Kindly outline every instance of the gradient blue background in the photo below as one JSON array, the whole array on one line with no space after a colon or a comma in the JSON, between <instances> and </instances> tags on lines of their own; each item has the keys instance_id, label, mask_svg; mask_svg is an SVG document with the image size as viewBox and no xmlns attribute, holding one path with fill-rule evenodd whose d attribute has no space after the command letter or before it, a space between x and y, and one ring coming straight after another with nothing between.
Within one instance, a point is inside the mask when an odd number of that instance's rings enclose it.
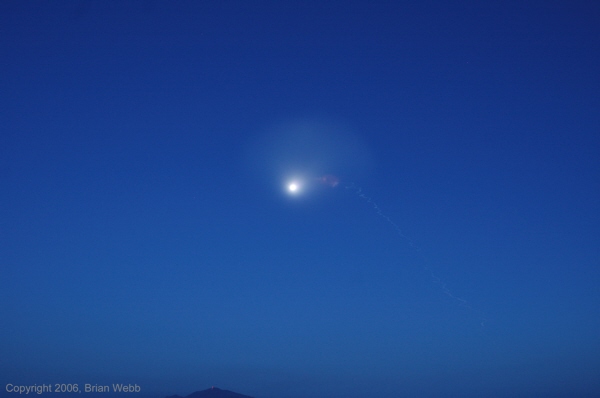
<instances>
[{"instance_id":1,"label":"gradient blue background","mask_svg":"<svg viewBox=\"0 0 600 398\"><path fill-rule=\"evenodd\" d=\"M311 1L203 2L3 1L0 5L0 371L3 397L5 383L138 383L148 395L187 394L213 385L260 398L594 396L600 394L600 9L591 1L435 1L401 2ZM303 196L289 197L283 190L287 152L298 169L304 152L322 162L309 173L332 173L343 181L337 188L317 185ZM361 199L351 182L374 202ZM402 237L394 223L415 245Z\"/></svg>"}]
</instances>

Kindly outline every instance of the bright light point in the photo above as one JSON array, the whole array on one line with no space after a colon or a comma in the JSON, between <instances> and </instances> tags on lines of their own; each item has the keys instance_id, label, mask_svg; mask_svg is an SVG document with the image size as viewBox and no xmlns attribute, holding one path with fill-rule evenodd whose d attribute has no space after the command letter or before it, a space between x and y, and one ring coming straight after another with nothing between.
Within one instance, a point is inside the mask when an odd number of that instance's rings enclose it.
<instances>
[{"instance_id":1,"label":"bright light point","mask_svg":"<svg viewBox=\"0 0 600 398\"><path fill-rule=\"evenodd\" d=\"M282 187L286 194L293 196L299 196L305 194L306 185L304 180L300 177L293 177L295 178L290 178L286 181Z\"/></svg>"}]
</instances>

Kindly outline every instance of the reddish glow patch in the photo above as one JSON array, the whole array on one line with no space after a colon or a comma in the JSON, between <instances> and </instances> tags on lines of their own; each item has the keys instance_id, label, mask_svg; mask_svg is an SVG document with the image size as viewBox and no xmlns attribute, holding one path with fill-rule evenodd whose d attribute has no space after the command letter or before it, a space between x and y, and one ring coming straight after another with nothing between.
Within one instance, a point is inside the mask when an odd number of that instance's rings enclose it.
<instances>
[{"instance_id":1,"label":"reddish glow patch","mask_svg":"<svg viewBox=\"0 0 600 398\"><path fill-rule=\"evenodd\" d=\"M340 183L339 178L333 175L328 174L323 176L317 179L320 181L320 182L331 187L335 187Z\"/></svg>"}]
</instances>

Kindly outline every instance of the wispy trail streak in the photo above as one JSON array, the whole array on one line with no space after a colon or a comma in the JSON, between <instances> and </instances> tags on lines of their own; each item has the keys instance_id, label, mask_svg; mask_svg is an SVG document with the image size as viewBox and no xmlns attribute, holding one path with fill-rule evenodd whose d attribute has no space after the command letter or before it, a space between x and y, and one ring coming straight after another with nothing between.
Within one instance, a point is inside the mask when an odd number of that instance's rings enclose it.
<instances>
[{"instance_id":1,"label":"wispy trail streak","mask_svg":"<svg viewBox=\"0 0 600 398\"><path fill-rule=\"evenodd\" d=\"M349 183L345 188L352 191L360 198L372 206L375 212L389 224L390 224L402 239L406 241L408 245L416 251L420 253L423 261L423 268L431 278L432 282L440 286L442 292L461 306L475 312L479 313L479 311L474 310L467 300L464 299L453 294L447 287L446 283L433 272L427 263L421 252L421 248L415 244L413 240L403 232L399 225L394 222L391 218L384 213L378 205L374 202L372 198L364 194L361 188L357 186L353 183ZM480 313L480 325L483 327L486 320Z\"/></svg>"},{"instance_id":2,"label":"wispy trail streak","mask_svg":"<svg viewBox=\"0 0 600 398\"><path fill-rule=\"evenodd\" d=\"M420 247L416 246L412 239L405 235L400 227L392 220L388 216L384 214L380 208L372 199L372 198L366 195L362 192L362 188L358 187L351 183L351 185L347 185L345 189L350 189L354 191L360 198L364 200L368 203L372 205L377 214L381 217L394 228L401 238L405 240L409 246L413 248L417 251L420 251Z\"/></svg>"}]
</instances>

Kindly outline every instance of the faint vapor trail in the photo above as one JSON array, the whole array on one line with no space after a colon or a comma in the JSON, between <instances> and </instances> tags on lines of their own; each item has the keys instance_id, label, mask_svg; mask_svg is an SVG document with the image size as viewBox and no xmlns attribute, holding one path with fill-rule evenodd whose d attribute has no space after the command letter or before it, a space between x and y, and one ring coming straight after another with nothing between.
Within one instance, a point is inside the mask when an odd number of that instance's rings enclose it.
<instances>
[{"instance_id":1,"label":"faint vapor trail","mask_svg":"<svg viewBox=\"0 0 600 398\"><path fill-rule=\"evenodd\" d=\"M374 202L372 198L364 194L361 188L357 186L353 183L349 183L345 188L352 191L360 198L372 206L375 212L389 224L390 224L402 239L406 241L408 245L421 255L423 262L423 268L431 278L433 283L438 284L440 287L442 292L463 307L471 311L478 313L481 327L483 327L486 320L479 311L474 310L467 300L464 299L455 295L448 289L446 284L443 280L433 273L428 264L426 259L421 252L421 248L417 246L411 238L404 234L399 225L394 222L391 218L384 213L378 205Z\"/></svg>"},{"instance_id":2,"label":"faint vapor trail","mask_svg":"<svg viewBox=\"0 0 600 398\"><path fill-rule=\"evenodd\" d=\"M350 184L352 185L348 185L344 188L353 190L357 195L368 203L372 205L377 214L380 216L393 227L400 236L402 238L407 241L408 244L417 251L420 251L420 248L416 246L412 239L405 235L402 230L397 224L381 211L380 207L368 196L362 192L362 188L358 187L353 183Z\"/></svg>"}]
</instances>

